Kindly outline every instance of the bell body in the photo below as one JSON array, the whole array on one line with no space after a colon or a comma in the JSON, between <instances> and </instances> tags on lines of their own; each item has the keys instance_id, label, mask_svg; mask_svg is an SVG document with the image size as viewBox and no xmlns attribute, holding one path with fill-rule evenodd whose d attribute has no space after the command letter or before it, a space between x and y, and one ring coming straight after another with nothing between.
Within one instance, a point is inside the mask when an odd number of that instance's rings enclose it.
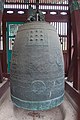
<instances>
[{"instance_id":1,"label":"bell body","mask_svg":"<svg viewBox=\"0 0 80 120\"><path fill-rule=\"evenodd\" d=\"M28 110L46 110L52 108L61 104L63 100L64 94L64 71L63 56L60 43L59 38L56 31L53 26L45 22L30 22L32 23L27 23L22 26L20 26L16 37L13 49L12 55L11 68L10 74L10 78L11 86L10 84L11 90L11 96L12 100L16 106L21 107Z\"/></svg>"}]
</instances>

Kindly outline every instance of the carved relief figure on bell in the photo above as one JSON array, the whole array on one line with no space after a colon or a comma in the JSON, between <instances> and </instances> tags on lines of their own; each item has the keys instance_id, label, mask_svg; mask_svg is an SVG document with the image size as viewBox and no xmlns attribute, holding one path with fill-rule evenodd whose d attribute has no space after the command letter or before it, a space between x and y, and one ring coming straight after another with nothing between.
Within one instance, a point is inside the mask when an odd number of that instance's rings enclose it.
<instances>
[{"instance_id":1,"label":"carved relief figure on bell","mask_svg":"<svg viewBox=\"0 0 80 120\"><path fill-rule=\"evenodd\" d=\"M28 22L21 26L19 28L14 44L13 48L11 66L10 75L10 79L11 97L14 104L19 107L29 110L45 110L53 108L59 105L63 102L64 94L64 69L63 56L60 43L59 38L56 31L54 27L48 23L43 21L36 21L32 22Z\"/></svg>"}]
</instances>

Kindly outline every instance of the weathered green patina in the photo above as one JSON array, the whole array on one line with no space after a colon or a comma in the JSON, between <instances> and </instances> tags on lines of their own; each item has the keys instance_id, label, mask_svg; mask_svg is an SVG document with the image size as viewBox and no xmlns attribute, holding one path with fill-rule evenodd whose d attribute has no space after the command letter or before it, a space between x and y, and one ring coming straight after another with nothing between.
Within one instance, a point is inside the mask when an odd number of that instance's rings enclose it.
<instances>
[{"instance_id":1,"label":"weathered green patina","mask_svg":"<svg viewBox=\"0 0 80 120\"><path fill-rule=\"evenodd\" d=\"M14 43L12 55L11 67L10 76L10 80L11 96L12 100L16 106L29 110L45 110L50 109L61 104L63 102L64 92L64 71L63 56L60 43L59 38L55 29L53 26L46 22L40 21L35 21L33 22L29 22L19 27L17 34L16 39Z\"/></svg>"},{"instance_id":2,"label":"weathered green patina","mask_svg":"<svg viewBox=\"0 0 80 120\"><path fill-rule=\"evenodd\" d=\"M63 101L64 99L64 94L58 98L53 99L49 100L41 101L25 101L15 97L12 95L11 96L12 100L17 107L20 107L24 109L36 111L37 110L47 110L52 108L55 107L59 106Z\"/></svg>"}]
</instances>

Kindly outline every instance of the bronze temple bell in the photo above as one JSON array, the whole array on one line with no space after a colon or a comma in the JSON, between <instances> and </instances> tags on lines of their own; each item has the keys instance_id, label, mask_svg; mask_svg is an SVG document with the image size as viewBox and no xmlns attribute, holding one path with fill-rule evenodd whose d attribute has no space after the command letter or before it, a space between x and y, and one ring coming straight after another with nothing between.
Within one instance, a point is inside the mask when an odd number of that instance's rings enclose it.
<instances>
[{"instance_id":1,"label":"bronze temple bell","mask_svg":"<svg viewBox=\"0 0 80 120\"><path fill-rule=\"evenodd\" d=\"M64 71L63 56L60 43L59 38L56 31L54 27L48 23L43 21L35 21L31 22L28 22L23 25L19 27L16 37L13 49L12 56L11 67L10 76L10 80L11 86L10 84L11 92L11 98L14 104L19 107L29 110L45 110L50 109L61 104L63 100L64 96Z\"/></svg>"}]
</instances>

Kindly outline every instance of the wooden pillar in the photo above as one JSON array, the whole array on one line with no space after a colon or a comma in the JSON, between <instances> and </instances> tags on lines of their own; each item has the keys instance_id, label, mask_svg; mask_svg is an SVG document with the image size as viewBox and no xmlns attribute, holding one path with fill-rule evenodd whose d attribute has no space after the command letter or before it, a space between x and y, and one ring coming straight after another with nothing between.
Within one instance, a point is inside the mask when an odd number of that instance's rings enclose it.
<instances>
[{"instance_id":1,"label":"wooden pillar","mask_svg":"<svg viewBox=\"0 0 80 120\"><path fill-rule=\"evenodd\" d=\"M4 62L3 67L3 71L5 77L7 74L7 57L6 44L6 22L4 14L3 13L2 24L2 28L3 40L3 64Z\"/></svg>"},{"instance_id":2,"label":"wooden pillar","mask_svg":"<svg viewBox=\"0 0 80 120\"><path fill-rule=\"evenodd\" d=\"M0 84L3 80L2 69L1 59L2 55L1 57L1 51L0 53ZM0 42L1 40L1 23L2 13L0 13ZM0 12L1 12L1 11L0 10Z\"/></svg>"},{"instance_id":3,"label":"wooden pillar","mask_svg":"<svg viewBox=\"0 0 80 120\"><path fill-rule=\"evenodd\" d=\"M0 83L1 83L3 78L2 74L2 70L1 59L1 52L0 54ZM2 16L2 12L0 10L0 42L1 40L1 22Z\"/></svg>"},{"instance_id":4,"label":"wooden pillar","mask_svg":"<svg viewBox=\"0 0 80 120\"><path fill-rule=\"evenodd\" d=\"M73 69L74 67L73 72L73 87L78 90L80 91L80 15L79 4L77 0L73 0L70 7L71 13L71 18L73 33L73 37L74 51L74 63L73 66L74 64Z\"/></svg>"},{"instance_id":5,"label":"wooden pillar","mask_svg":"<svg viewBox=\"0 0 80 120\"><path fill-rule=\"evenodd\" d=\"M67 70L68 72L70 67L71 61L71 16L69 14L69 22L67 24L67 35L68 33L67 42ZM69 12L70 14L70 9ZM67 74L68 74L68 73L67 72Z\"/></svg>"},{"instance_id":6,"label":"wooden pillar","mask_svg":"<svg viewBox=\"0 0 80 120\"><path fill-rule=\"evenodd\" d=\"M1 40L1 24L3 11L4 0L1 0L0 3L0 42ZM1 83L3 79L2 70L1 57L2 57L0 53L0 83Z\"/></svg>"},{"instance_id":7,"label":"wooden pillar","mask_svg":"<svg viewBox=\"0 0 80 120\"><path fill-rule=\"evenodd\" d=\"M1 59L1 55L0 58L0 83L2 83L3 79L2 70Z\"/></svg>"}]
</instances>

